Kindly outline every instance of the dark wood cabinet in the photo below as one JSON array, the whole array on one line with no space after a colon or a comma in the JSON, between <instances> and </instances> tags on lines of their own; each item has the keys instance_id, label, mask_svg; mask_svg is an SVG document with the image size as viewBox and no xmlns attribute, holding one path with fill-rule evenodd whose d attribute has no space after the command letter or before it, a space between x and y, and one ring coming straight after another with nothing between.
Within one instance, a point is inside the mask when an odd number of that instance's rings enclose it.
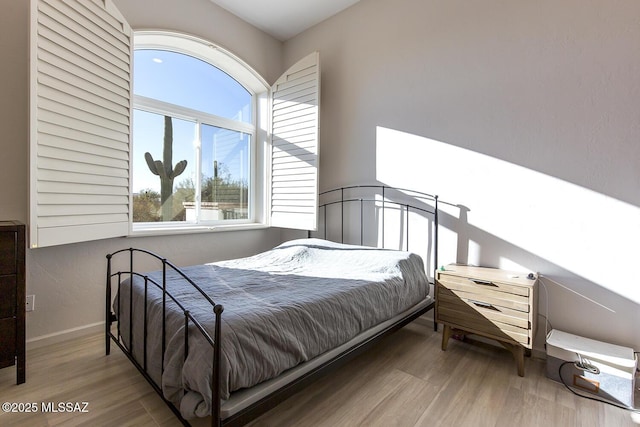
<instances>
[{"instance_id":1,"label":"dark wood cabinet","mask_svg":"<svg viewBox=\"0 0 640 427\"><path fill-rule=\"evenodd\" d=\"M16 365L17 371L17 384L25 383L25 308L26 304L25 269L25 225L15 221L0 221L0 368Z\"/></svg>"}]
</instances>

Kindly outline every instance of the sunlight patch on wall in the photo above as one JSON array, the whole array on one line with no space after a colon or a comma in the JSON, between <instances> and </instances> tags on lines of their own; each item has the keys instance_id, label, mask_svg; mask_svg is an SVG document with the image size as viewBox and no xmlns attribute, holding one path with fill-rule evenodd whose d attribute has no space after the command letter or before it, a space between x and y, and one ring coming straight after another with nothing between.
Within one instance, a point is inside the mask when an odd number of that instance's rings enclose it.
<instances>
[{"instance_id":1,"label":"sunlight patch on wall","mask_svg":"<svg viewBox=\"0 0 640 427\"><path fill-rule=\"evenodd\" d=\"M630 280L625 267L637 265L637 251L633 249L640 239L640 208L565 181L514 164L435 140L377 126L376 139L376 179L387 185L405 187L438 194L440 199L469 207L468 224L480 230L636 302L640 302L637 280ZM501 248L488 237L486 242L480 242L477 250L468 249L468 263L479 264L491 260L503 268L521 267L520 260L508 253L499 253ZM441 252L450 250L451 243L443 242ZM450 213L457 218L455 210Z\"/></svg>"}]
</instances>

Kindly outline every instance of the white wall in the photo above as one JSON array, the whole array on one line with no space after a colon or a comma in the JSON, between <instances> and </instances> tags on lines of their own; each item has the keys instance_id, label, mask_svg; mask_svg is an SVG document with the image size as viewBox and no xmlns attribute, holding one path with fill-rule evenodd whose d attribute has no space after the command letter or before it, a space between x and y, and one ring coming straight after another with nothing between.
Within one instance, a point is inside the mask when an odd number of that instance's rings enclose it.
<instances>
[{"instance_id":1,"label":"white wall","mask_svg":"<svg viewBox=\"0 0 640 427\"><path fill-rule=\"evenodd\" d=\"M27 337L34 345L60 333L98 324L104 320L104 277L106 269L105 254L123 247L143 247L161 254L179 265L244 256L259 252L280 243L280 230L264 230L128 239L115 239L31 250L27 251L27 294L36 294L35 311L27 313ZM0 52L3 58L0 80L0 126L3 134L0 145L3 156L0 172L0 218L27 221L28 205L27 182L28 150L28 39L29 1L3 1L0 16ZM134 29L153 28L166 29L193 34L223 46L252 66L269 81L274 81L283 69L281 43L231 15L208 0L159 0L152 2L144 0L116 0L115 2Z\"/></svg>"},{"instance_id":2,"label":"white wall","mask_svg":"<svg viewBox=\"0 0 640 427\"><path fill-rule=\"evenodd\" d=\"M640 31L640 3L636 0L487 1L363 0L347 10L285 43L285 66L308 51L319 49L322 63L321 152L320 188L324 190L345 184L376 183L408 187L439 194L441 198L467 208L444 208L440 263L462 262L541 273L549 298L541 288L539 307L557 329L640 349L640 280L635 274L640 236ZM536 347L541 348L543 334L539 334Z\"/></svg>"}]
</instances>

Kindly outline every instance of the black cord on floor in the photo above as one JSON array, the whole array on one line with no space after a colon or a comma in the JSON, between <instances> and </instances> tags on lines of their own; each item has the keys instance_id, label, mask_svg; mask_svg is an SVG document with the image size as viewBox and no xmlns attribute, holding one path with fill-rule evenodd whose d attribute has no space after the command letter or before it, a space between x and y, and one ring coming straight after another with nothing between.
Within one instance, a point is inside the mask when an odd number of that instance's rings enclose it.
<instances>
[{"instance_id":1,"label":"black cord on floor","mask_svg":"<svg viewBox=\"0 0 640 427\"><path fill-rule=\"evenodd\" d=\"M574 365L574 362L569 361L565 361L559 366L558 373L560 380L565 387L575 395L584 398L595 401L600 402L614 406L628 411L640 414L640 410L635 409L635 408L622 405L603 399L585 395L578 393L567 384L562 376L562 369L565 365L570 364Z\"/></svg>"}]
</instances>

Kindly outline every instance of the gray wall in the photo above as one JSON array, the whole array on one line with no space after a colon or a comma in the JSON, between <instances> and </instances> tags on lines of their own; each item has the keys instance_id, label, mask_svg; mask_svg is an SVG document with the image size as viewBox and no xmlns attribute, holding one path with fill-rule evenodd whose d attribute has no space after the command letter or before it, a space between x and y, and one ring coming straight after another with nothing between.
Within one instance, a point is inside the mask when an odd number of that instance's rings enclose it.
<instances>
[{"instance_id":1,"label":"gray wall","mask_svg":"<svg viewBox=\"0 0 640 427\"><path fill-rule=\"evenodd\" d=\"M640 281L634 273L640 236L640 116L640 1L628 0L497 1L365 0L285 43L284 62L289 65L306 52L319 49L322 63L321 152L320 189L363 182L402 186L438 194L444 199L465 208L444 208L440 264L457 261L524 271L537 271L543 275L539 307L557 329L640 349ZM543 332L536 341L541 349Z\"/></svg>"},{"instance_id":2,"label":"gray wall","mask_svg":"<svg viewBox=\"0 0 640 427\"><path fill-rule=\"evenodd\" d=\"M94 327L104 320L104 295L105 254L123 247L143 247L161 254L180 265L245 256L261 251L280 243L280 231L276 229L237 232L223 232L165 237L125 238L29 250L27 254L27 294L36 294L35 311L27 313L27 338L35 345L57 339L56 335ZM0 18L0 44L3 57L0 82L0 126L3 130L3 136L0 140L3 155L0 179L2 183L0 210L0 218L21 220L26 223L28 215L28 75L29 1L3 0ZM146 0L116 0L116 4L134 29L166 29L192 34L219 44L233 52L250 65L269 81L274 81L282 70L282 44L278 41L236 18L207 0L187 0L178 2L170 0L154 1L152 8Z\"/></svg>"}]
</instances>

